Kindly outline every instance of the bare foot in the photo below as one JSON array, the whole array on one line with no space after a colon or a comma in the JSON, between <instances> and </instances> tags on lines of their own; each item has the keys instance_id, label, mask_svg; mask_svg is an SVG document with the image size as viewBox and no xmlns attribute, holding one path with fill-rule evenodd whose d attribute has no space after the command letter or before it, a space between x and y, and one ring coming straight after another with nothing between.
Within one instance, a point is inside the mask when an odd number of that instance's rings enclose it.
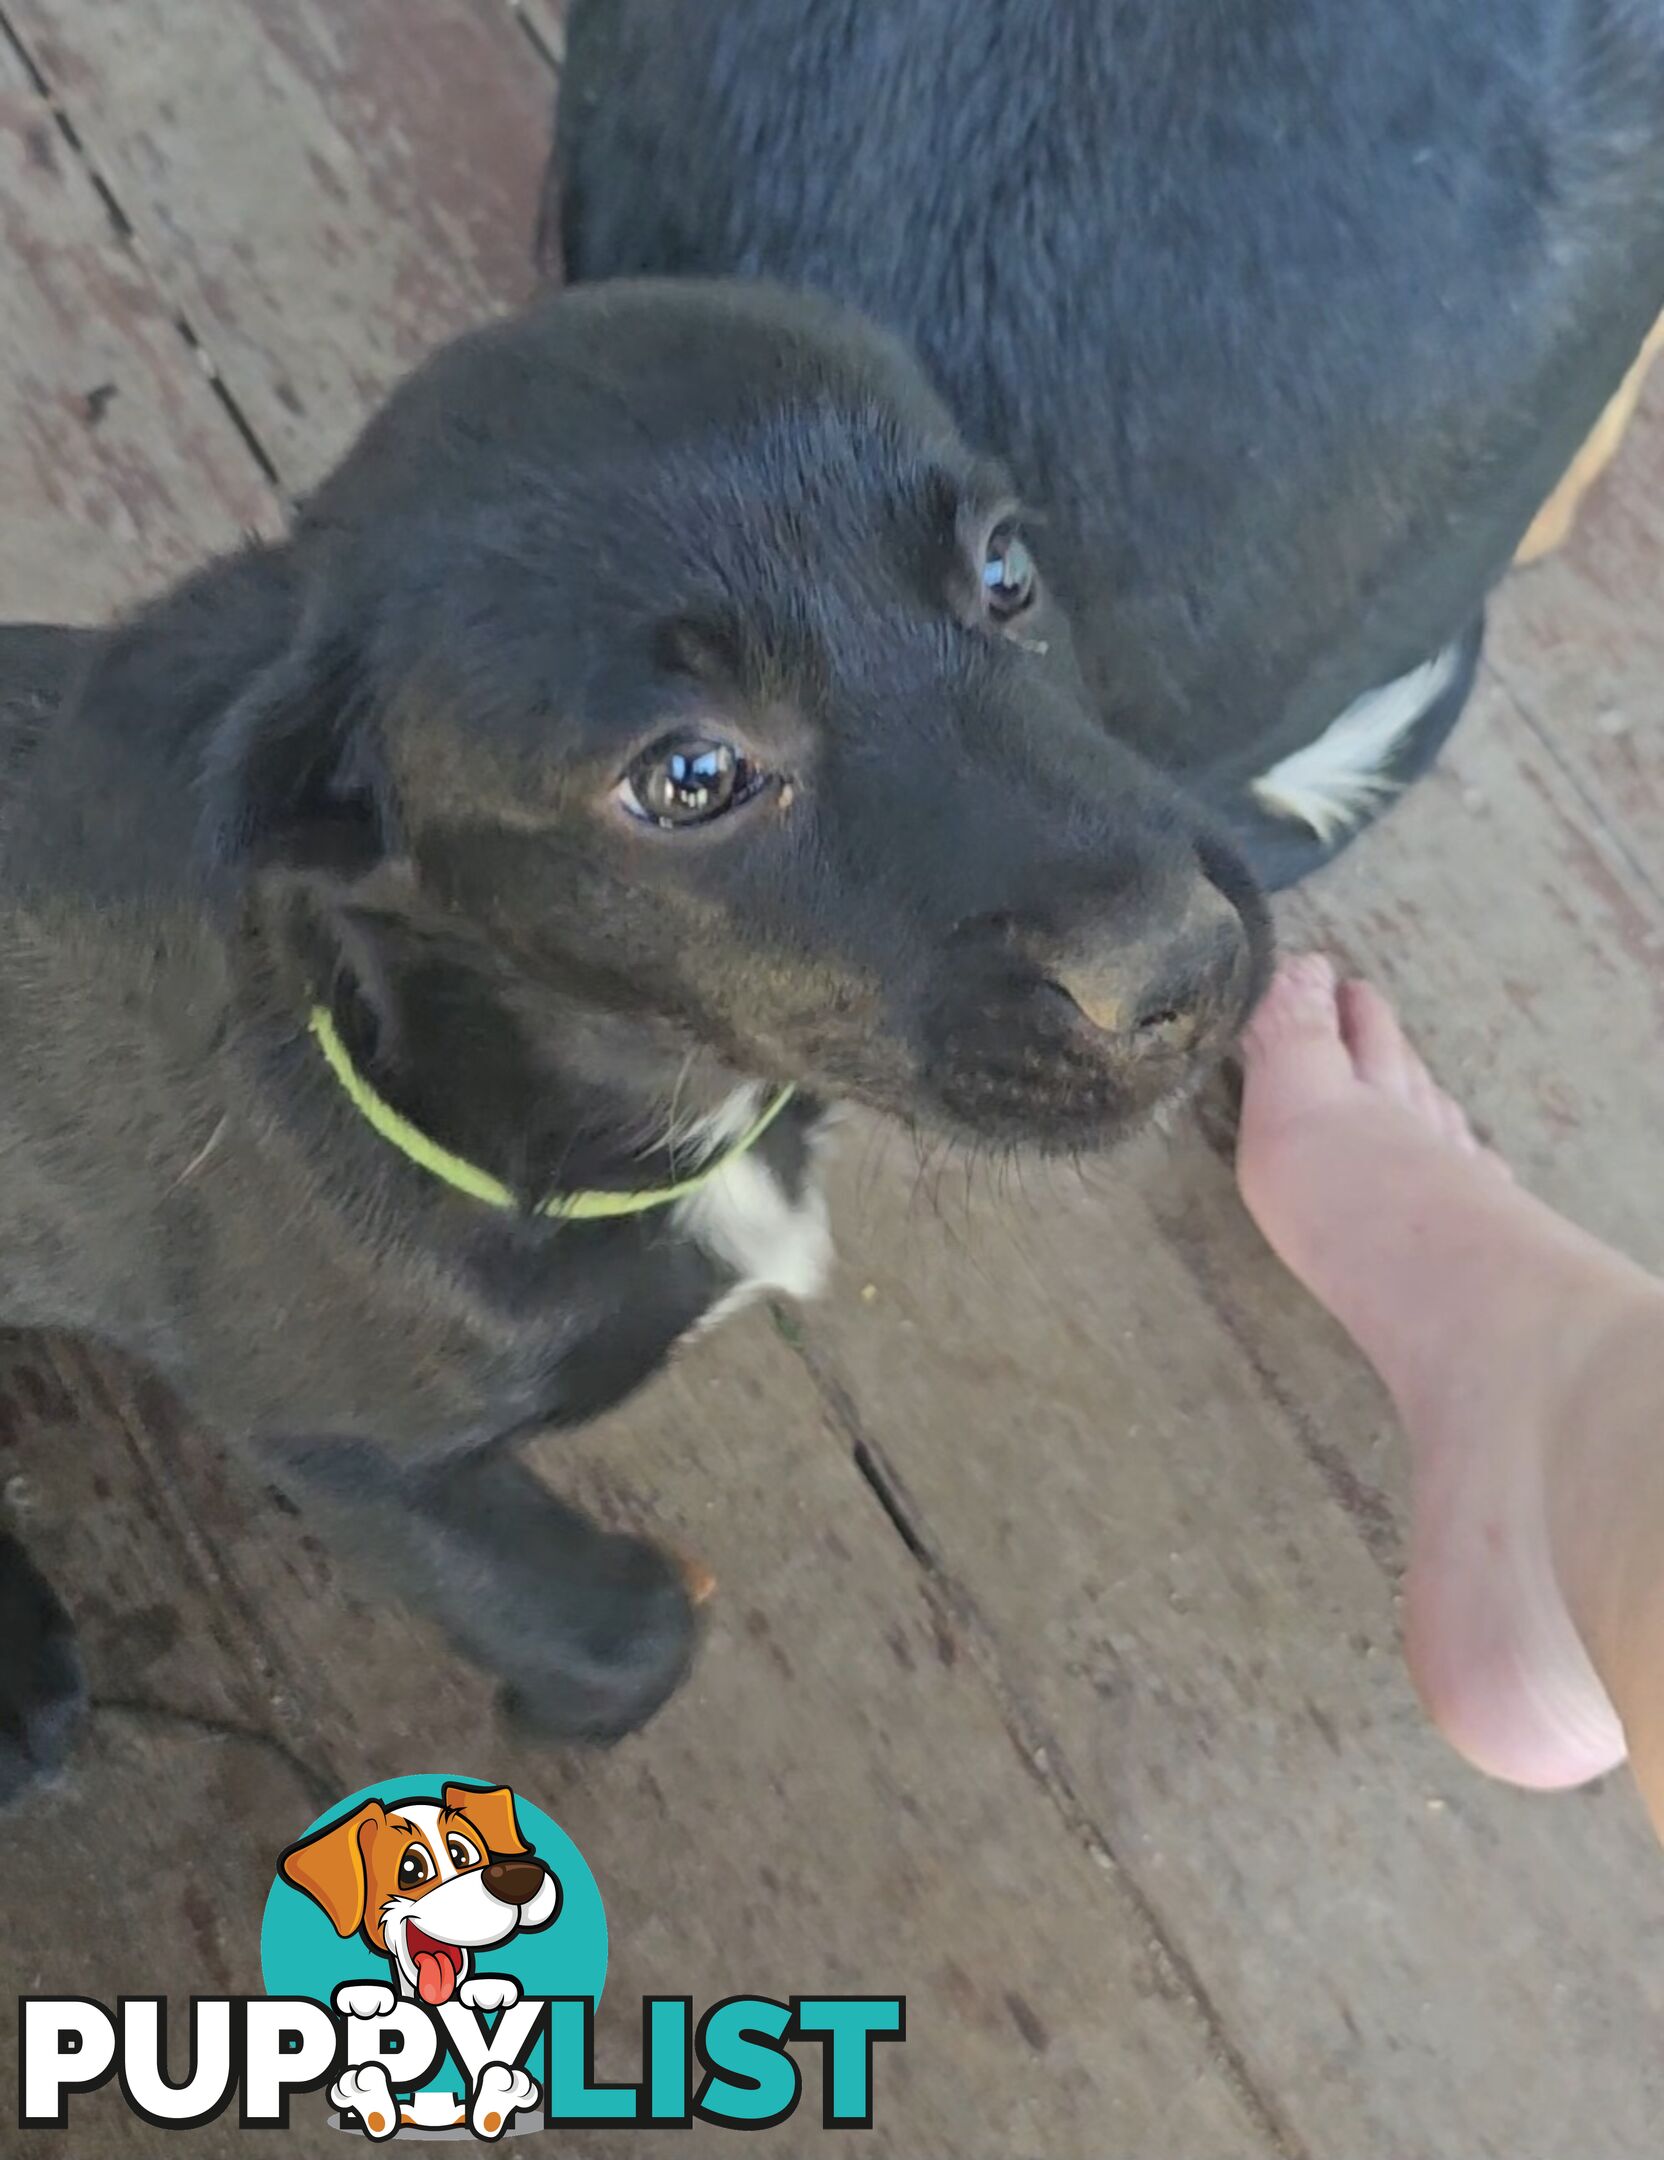
<instances>
[{"instance_id":1,"label":"bare foot","mask_svg":"<svg viewBox=\"0 0 1664 2160\"><path fill-rule=\"evenodd\" d=\"M1412 1444L1413 1518L1406 1595L1406 1653L1417 1688L1443 1735L1479 1768L1524 1786L1572 1786L1611 1769L1627 1752L1602 1645L1623 1619L1614 1613L1614 1583L1635 1582L1634 1478L1590 1441L1590 1417L1614 1343L1645 1344L1656 1412L1664 1398L1664 1287L1523 1193L1500 1161L1477 1144L1461 1111L1434 1084L1381 995L1362 983L1339 984L1328 961L1309 955L1285 962L1247 1032L1238 1178L1247 1206L1278 1255L1347 1328L1390 1388ZM1664 1432L1629 1422L1612 1448L1664 1452ZM1664 1568L1664 1522L1651 1522L1645 1594Z\"/></svg>"}]
</instances>

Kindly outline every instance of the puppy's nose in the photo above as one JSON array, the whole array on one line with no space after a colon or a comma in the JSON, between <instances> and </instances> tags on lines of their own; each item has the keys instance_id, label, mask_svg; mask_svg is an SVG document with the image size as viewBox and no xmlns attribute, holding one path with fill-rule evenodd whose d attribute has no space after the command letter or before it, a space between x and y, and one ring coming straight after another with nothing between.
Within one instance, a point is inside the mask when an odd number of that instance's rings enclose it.
<instances>
[{"instance_id":1,"label":"puppy's nose","mask_svg":"<svg viewBox=\"0 0 1664 2160\"><path fill-rule=\"evenodd\" d=\"M1093 1028L1125 1055L1185 1053L1201 1046L1207 1036L1235 1025L1243 1016L1252 965L1248 933L1240 912L1214 884L1198 876L1182 910L1145 934L1129 939L1110 921L1078 934L1055 955L1049 972L1053 983Z\"/></svg>"},{"instance_id":2,"label":"puppy's nose","mask_svg":"<svg viewBox=\"0 0 1664 2160\"><path fill-rule=\"evenodd\" d=\"M533 1861L505 1860L489 1862L482 1871L482 1880L489 1893L503 1903L517 1907L530 1903L536 1896L543 1883L545 1872L541 1865Z\"/></svg>"}]
</instances>

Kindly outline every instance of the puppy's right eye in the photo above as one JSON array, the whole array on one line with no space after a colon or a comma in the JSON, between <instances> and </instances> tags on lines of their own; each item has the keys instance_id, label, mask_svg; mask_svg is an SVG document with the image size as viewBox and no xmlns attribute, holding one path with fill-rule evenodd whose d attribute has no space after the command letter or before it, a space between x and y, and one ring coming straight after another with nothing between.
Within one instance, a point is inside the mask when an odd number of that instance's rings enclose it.
<instances>
[{"instance_id":1,"label":"puppy's right eye","mask_svg":"<svg viewBox=\"0 0 1664 2160\"><path fill-rule=\"evenodd\" d=\"M692 736L661 744L637 760L617 789L618 799L632 815L664 829L683 829L708 823L749 801L766 784L767 776L727 742Z\"/></svg>"},{"instance_id":2,"label":"puppy's right eye","mask_svg":"<svg viewBox=\"0 0 1664 2160\"><path fill-rule=\"evenodd\" d=\"M413 1845L407 1849L400 1863L398 1874L398 1887L406 1890L420 1885L429 1879L432 1870L427 1854L421 1847Z\"/></svg>"}]
</instances>

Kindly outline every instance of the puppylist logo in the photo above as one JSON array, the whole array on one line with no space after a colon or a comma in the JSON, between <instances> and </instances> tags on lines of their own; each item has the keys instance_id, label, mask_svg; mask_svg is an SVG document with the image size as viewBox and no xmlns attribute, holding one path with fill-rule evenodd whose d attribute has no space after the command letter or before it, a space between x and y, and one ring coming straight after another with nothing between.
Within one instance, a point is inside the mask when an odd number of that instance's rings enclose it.
<instances>
[{"instance_id":1,"label":"puppylist logo","mask_svg":"<svg viewBox=\"0 0 1664 2160\"><path fill-rule=\"evenodd\" d=\"M235 2103L243 2130L287 2130L293 2102L325 2109L332 2127L374 2142L471 2139L486 2143L547 2128L770 2127L798 2112L804 2083L791 2043L817 2043L822 2055L822 2125L830 2130L873 2126L876 2042L905 2039L905 2001L897 1996L733 1996L696 2015L689 1996L649 1997L640 2006L642 2073L636 2084L595 2081L595 2021L606 1973L609 1937L600 1892L578 1848L545 1813L506 1787L439 1774L390 1781L354 1794L319 1818L279 1856L260 1931L264 1997L191 1997L188 2038L170 2043L165 1996L122 1996L113 2009L84 1997L20 1998L20 2127L63 2130L92 2093L116 2079L126 2107L150 2123L189 2132L215 2122Z\"/></svg>"}]
</instances>

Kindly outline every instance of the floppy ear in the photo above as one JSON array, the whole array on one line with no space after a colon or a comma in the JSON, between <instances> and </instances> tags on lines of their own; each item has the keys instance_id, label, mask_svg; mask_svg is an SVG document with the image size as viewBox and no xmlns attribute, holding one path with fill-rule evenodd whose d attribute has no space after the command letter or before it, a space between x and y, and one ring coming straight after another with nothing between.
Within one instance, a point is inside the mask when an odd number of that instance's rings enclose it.
<instances>
[{"instance_id":1,"label":"floppy ear","mask_svg":"<svg viewBox=\"0 0 1664 2160\"><path fill-rule=\"evenodd\" d=\"M507 1787L479 1790L457 1785L446 1785L441 1793L445 1807L465 1815L481 1833L492 1856L523 1854L531 1850L519 1833L512 1792Z\"/></svg>"},{"instance_id":2,"label":"floppy ear","mask_svg":"<svg viewBox=\"0 0 1664 2160\"><path fill-rule=\"evenodd\" d=\"M386 1812L380 1801L369 1801L350 1816L287 1849L280 1858L279 1871L284 1879L313 1899L328 1916L338 1935L345 1938L359 1931L366 1917L368 1890L361 1835L368 1829L372 1835L386 1824Z\"/></svg>"},{"instance_id":3,"label":"floppy ear","mask_svg":"<svg viewBox=\"0 0 1664 2160\"><path fill-rule=\"evenodd\" d=\"M348 632L304 623L290 648L260 673L223 716L212 738L201 776L204 837L210 861L220 866L239 860L360 875L385 857L392 845L391 792L376 739L358 647Z\"/></svg>"}]
</instances>

